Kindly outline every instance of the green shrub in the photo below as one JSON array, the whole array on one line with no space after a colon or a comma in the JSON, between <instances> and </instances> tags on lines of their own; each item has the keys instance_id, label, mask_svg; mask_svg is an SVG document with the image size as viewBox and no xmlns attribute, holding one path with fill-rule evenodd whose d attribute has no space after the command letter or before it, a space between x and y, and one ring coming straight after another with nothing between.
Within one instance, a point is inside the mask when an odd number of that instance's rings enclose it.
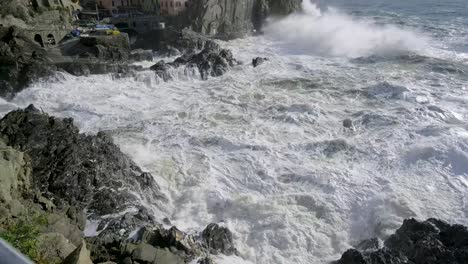
<instances>
[{"instance_id":1,"label":"green shrub","mask_svg":"<svg viewBox=\"0 0 468 264\"><path fill-rule=\"evenodd\" d=\"M0 231L0 237L11 244L14 247L27 256L32 260L38 263L44 263L41 257L38 253L38 239L40 234L40 230L47 225L47 216L44 214L37 214L33 216L24 216L14 223L9 225L5 227L3 231Z\"/></svg>"}]
</instances>

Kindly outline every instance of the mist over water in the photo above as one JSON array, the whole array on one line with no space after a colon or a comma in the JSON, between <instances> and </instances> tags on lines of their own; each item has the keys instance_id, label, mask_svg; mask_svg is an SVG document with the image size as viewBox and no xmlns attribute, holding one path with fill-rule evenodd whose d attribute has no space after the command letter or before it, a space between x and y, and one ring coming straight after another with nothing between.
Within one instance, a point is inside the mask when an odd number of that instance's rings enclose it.
<instances>
[{"instance_id":1,"label":"mist over water","mask_svg":"<svg viewBox=\"0 0 468 264\"><path fill-rule=\"evenodd\" d=\"M111 134L117 144L141 166L152 173L170 200L155 217L160 220L166 217L183 231L196 232L212 222L223 223L232 230L240 257L219 257L218 263L300 264L323 263L337 259L347 249L363 239L374 237L384 239L410 217L421 219L436 217L451 223L468 224L468 63L464 49L460 48L460 40L466 37L464 30L452 31L452 23L461 28L468 24L466 14L433 16L426 8L408 15L398 14L413 7L413 2L396 0L383 12L372 4L378 0L359 0L362 6L348 6L346 13L334 10L322 12L306 2L305 12L272 22L265 30L266 35L219 43L234 53L244 64L233 68L224 76L202 81L196 73L181 68L171 71L174 81L164 82L153 72L148 70L119 77L111 74L79 77L63 74L36 83L9 102L0 100L0 113L33 103L50 114L73 118L83 132L94 133L103 130ZM256 68L249 65L253 57L269 57L267 62ZM343 127L343 119L350 119L353 125L350 130ZM395 26L394 20L406 25L405 29Z\"/></svg>"},{"instance_id":2,"label":"mist over water","mask_svg":"<svg viewBox=\"0 0 468 264\"><path fill-rule=\"evenodd\" d=\"M284 44L287 49L299 54L306 54L326 56L333 56L356 57L375 55L391 55L421 51L428 47L427 39L424 35L416 33L408 29L404 29L391 25L377 25L373 20L357 19L349 16L334 8L329 8L325 11L319 10L317 6L308 1L303 1L303 12L292 15L284 19L273 21L264 29L266 35Z\"/></svg>"}]
</instances>

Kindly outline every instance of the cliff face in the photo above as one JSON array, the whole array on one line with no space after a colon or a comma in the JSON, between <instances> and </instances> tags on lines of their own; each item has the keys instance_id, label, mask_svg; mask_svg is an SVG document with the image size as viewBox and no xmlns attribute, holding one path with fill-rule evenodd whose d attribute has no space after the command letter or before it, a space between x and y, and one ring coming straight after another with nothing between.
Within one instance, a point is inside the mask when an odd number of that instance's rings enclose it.
<instances>
[{"instance_id":1,"label":"cliff face","mask_svg":"<svg viewBox=\"0 0 468 264\"><path fill-rule=\"evenodd\" d=\"M302 0L202 0L194 2L189 15L191 19L192 28L196 31L209 35L216 35L220 37L231 38L240 36L250 32L254 29L260 29L265 18L270 15L286 15L298 10L301 8Z\"/></svg>"}]
</instances>

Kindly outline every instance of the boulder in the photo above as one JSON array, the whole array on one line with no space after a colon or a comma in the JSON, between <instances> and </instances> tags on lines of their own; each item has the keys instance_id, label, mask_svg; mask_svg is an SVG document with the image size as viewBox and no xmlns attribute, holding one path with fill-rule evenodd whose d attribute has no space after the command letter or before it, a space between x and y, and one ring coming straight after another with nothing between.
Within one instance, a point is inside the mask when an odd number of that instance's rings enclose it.
<instances>
[{"instance_id":1,"label":"boulder","mask_svg":"<svg viewBox=\"0 0 468 264\"><path fill-rule=\"evenodd\" d=\"M66 257L70 255L77 247L70 242L69 240L59 233L44 233L39 236L38 241L38 253L42 258L47 260L50 263L62 263Z\"/></svg>"},{"instance_id":2,"label":"boulder","mask_svg":"<svg viewBox=\"0 0 468 264\"><path fill-rule=\"evenodd\" d=\"M353 126L353 121L350 119L347 119L343 120L343 127L346 128L352 128Z\"/></svg>"},{"instance_id":3,"label":"boulder","mask_svg":"<svg viewBox=\"0 0 468 264\"><path fill-rule=\"evenodd\" d=\"M256 67L262 64L267 61L268 61L268 58L256 57L258 58L254 58L252 61L253 68L254 67Z\"/></svg>"},{"instance_id":4,"label":"boulder","mask_svg":"<svg viewBox=\"0 0 468 264\"><path fill-rule=\"evenodd\" d=\"M74 250L63 262L62 264L93 264L93 263L90 258L90 253L87 249L86 247L86 243L83 241L81 245Z\"/></svg>"},{"instance_id":5,"label":"boulder","mask_svg":"<svg viewBox=\"0 0 468 264\"><path fill-rule=\"evenodd\" d=\"M457 264L468 263L468 229L460 225L450 225L442 221L434 219L429 219L423 222L420 222L414 219L407 219L399 229L385 241L383 248L368 247L362 251L355 249L351 249L344 253L340 260L336 261L337 264L378 264L382 263L397 264L401 263L420 264Z\"/></svg>"},{"instance_id":6,"label":"boulder","mask_svg":"<svg viewBox=\"0 0 468 264\"><path fill-rule=\"evenodd\" d=\"M158 248L157 250L156 248L156 256L154 260L154 264L166 264L164 263L171 264L182 264L186 263L183 258L179 256L176 254L172 253L169 249L165 248L165 249Z\"/></svg>"},{"instance_id":7,"label":"boulder","mask_svg":"<svg viewBox=\"0 0 468 264\"><path fill-rule=\"evenodd\" d=\"M156 248L150 245L144 243L139 245L133 250L132 256L132 260L137 261L143 263L154 263L154 261L156 257Z\"/></svg>"},{"instance_id":8,"label":"boulder","mask_svg":"<svg viewBox=\"0 0 468 264\"><path fill-rule=\"evenodd\" d=\"M152 176L144 172L115 145L110 137L104 133L93 135L80 134L72 119L61 119L50 116L41 112L32 105L23 110L12 111L0 120L0 132L6 138L7 144L23 151L31 157L34 174L33 185L43 192L44 196L50 199L56 204L60 206L72 205L81 210L86 208L88 212L98 216L120 212L125 209L139 204L141 199L157 206L161 201L166 202L166 198L161 192L159 187Z\"/></svg>"},{"instance_id":9,"label":"boulder","mask_svg":"<svg viewBox=\"0 0 468 264\"><path fill-rule=\"evenodd\" d=\"M232 52L226 49L221 49L216 43L212 42L212 44L206 44L205 48L200 52L193 54L187 53L170 63L165 63L164 61L160 61L149 69L153 70L165 81L173 80L170 74L170 69L184 66L187 68L197 68L200 75L203 80L206 80L210 77L217 77L225 74L229 69L229 68L239 64L234 58Z\"/></svg>"},{"instance_id":10,"label":"boulder","mask_svg":"<svg viewBox=\"0 0 468 264\"><path fill-rule=\"evenodd\" d=\"M210 250L212 254L217 254L221 253L227 255L238 254L234 244L231 231L228 228L220 226L217 224L211 223L213 224L209 224L201 234L202 239Z\"/></svg>"}]
</instances>

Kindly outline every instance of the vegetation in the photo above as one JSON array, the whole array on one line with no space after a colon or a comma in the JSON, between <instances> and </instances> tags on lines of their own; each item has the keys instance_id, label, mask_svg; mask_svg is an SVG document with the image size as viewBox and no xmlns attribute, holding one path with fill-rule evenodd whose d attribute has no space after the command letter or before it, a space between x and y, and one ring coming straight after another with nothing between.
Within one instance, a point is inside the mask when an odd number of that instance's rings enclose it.
<instances>
[{"instance_id":1,"label":"vegetation","mask_svg":"<svg viewBox=\"0 0 468 264\"><path fill-rule=\"evenodd\" d=\"M39 264L45 264L44 260L43 260L38 252L38 240L40 233L41 229L47 224L47 216L44 214L37 214L33 216L25 216L21 217L14 223L7 226L2 230L0 232L0 237L11 244L14 247L27 256L32 260Z\"/></svg>"}]
</instances>

